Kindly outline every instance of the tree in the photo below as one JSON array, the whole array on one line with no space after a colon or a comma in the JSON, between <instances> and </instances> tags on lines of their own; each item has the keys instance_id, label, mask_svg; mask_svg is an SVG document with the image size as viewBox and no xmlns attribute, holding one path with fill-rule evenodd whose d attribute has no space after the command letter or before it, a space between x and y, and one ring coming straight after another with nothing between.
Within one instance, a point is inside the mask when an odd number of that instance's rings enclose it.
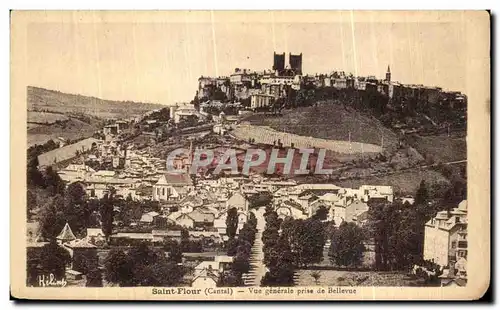
<instances>
[{"instance_id":1,"label":"tree","mask_svg":"<svg viewBox=\"0 0 500 310\"><path fill-rule=\"evenodd\" d=\"M282 233L285 238L287 238L294 256L296 266L301 266L306 267L309 265L321 262L323 258L323 250L326 239L325 232L325 225L320 220L315 217L305 220L288 220L282 223Z\"/></svg>"},{"instance_id":2,"label":"tree","mask_svg":"<svg viewBox=\"0 0 500 310\"><path fill-rule=\"evenodd\" d=\"M332 242L329 255L330 255L332 263L341 266L358 266L361 262L365 248L363 243L364 239L364 234L362 229L353 223L343 222L335 232L332 237Z\"/></svg>"},{"instance_id":3,"label":"tree","mask_svg":"<svg viewBox=\"0 0 500 310\"><path fill-rule=\"evenodd\" d=\"M56 195L49 200L41 209L40 217L41 233L43 237L49 240L54 240L62 230L65 224L65 216L63 210L64 201L62 196Z\"/></svg>"},{"instance_id":4,"label":"tree","mask_svg":"<svg viewBox=\"0 0 500 310\"><path fill-rule=\"evenodd\" d=\"M311 276L314 280L316 285L318 285L318 282L321 277L321 274L317 271L315 271L311 273Z\"/></svg>"},{"instance_id":5,"label":"tree","mask_svg":"<svg viewBox=\"0 0 500 310\"><path fill-rule=\"evenodd\" d=\"M258 208L264 206L268 206L271 204L273 197L271 193L269 192L266 191L255 194L249 197L249 200L250 208Z\"/></svg>"},{"instance_id":6,"label":"tree","mask_svg":"<svg viewBox=\"0 0 500 310\"><path fill-rule=\"evenodd\" d=\"M112 233L113 228L114 212L114 198L112 194L113 193L107 193L101 200L100 212L101 220L102 230L107 240L109 237Z\"/></svg>"},{"instance_id":7,"label":"tree","mask_svg":"<svg viewBox=\"0 0 500 310\"><path fill-rule=\"evenodd\" d=\"M313 216L314 217L317 219L322 220L326 220L328 216L328 209L324 206L322 204L322 207L321 205Z\"/></svg>"},{"instance_id":8,"label":"tree","mask_svg":"<svg viewBox=\"0 0 500 310\"><path fill-rule=\"evenodd\" d=\"M38 169L39 162L38 161L38 157L36 156L31 157L33 158L29 158L27 166L27 184L32 186L43 187L45 186L43 175Z\"/></svg>"},{"instance_id":9,"label":"tree","mask_svg":"<svg viewBox=\"0 0 500 310\"><path fill-rule=\"evenodd\" d=\"M417 190L415 198L415 204L420 205L418 204L423 204L423 205L427 204L427 203L429 199L429 195L428 191L427 186L424 180L423 179L420 183L419 187Z\"/></svg>"},{"instance_id":10,"label":"tree","mask_svg":"<svg viewBox=\"0 0 500 310\"><path fill-rule=\"evenodd\" d=\"M234 238L232 238L228 240L226 244L227 254L228 256L232 256L236 255L239 242L238 243L238 239Z\"/></svg>"},{"instance_id":11,"label":"tree","mask_svg":"<svg viewBox=\"0 0 500 310\"><path fill-rule=\"evenodd\" d=\"M183 252L188 252L190 247L190 240L189 233L187 229L183 228L181 231L181 240L180 244Z\"/></svg>"},{"instance_id":12,"label":"tree","mask_svg":"<svg viewBox=\"0 0 500 310\"><path fill-rule=\"evenodd\" d=\"M84 230L88 227L89 222L90 218L90 214L88 206L86 199L86 193L81 183L71 183L66 189L64 193L64 209L65 221L67 221L73 230L74 233L78 235L82 235Z\"/></svg>"},{"instance_id":13,"label":"tree","mask_svg":"<svg viewBox=\"0 0 500 310\"><path fill-rule=\"evenodd\" d=\"M109 282L118 284L121 286L127 286L132 280L132 271L133 265L129 262L128 257L122 250L112 249L108 254L105 260L105 270L106 280Z\"/></svg>"},{"instance_id":14,"label":"tree","mask_svg":"<svg viewBox=\"0 0 500 310\"><path fill-rule=\"evenodd\" d=\"M226 233L230 239L234 238L236 236L236 232L238 227L238 213L236 208L232 207L227 211L226 224Z\"/></svg>"},{"instance_id":15,"label":"tree","mask_svg":"<svg viewBox=\"0 0 500 310\"><path fill-rule=\"evenodd\" d=\"M86 281L86 287L103 287L103 283L102 274L100 270L98 269L94 269L90 271L89 271L86 276L87 280Z\"/></svg>"},{"instance_id":16,"label":"tree","mask_svg":"<svg viewBox=\"0 0 500 310\"><path fill-rule=\"evenodd\" d=\"M52 166L48 166L45 170L44 181L46 187L48 191L54 195L59 194L63 194L65 188L65 184L64 182L57 173L53 170Z\"/></svg>"},{"instance_id":17,"label":"tree","mask_svg":"<svg viewBox=\"0 0 500 310\"><path fill-rule=\"evenodd\" d=\"M176 243L173 243L170 249L169 258L172 261L176 263L180 263L182 262L183 254L181 246L175 241L174 242Z\"/></svg>"},{"instance_id":18,"label":"tree","mask_svg":"<svg viewBox=\"0 0 500 310\"><path fill-rule=\"evenodd\" d=\"M71 261L71 257L68 251L62 247L57 244L55 240L53 240L42 247L39 258L40 265L40 269L42 273L46 275L53 274L56 278L60 278L64 276L66 267Z\"/></svg>"},{"instance_id":19,"label":"tree","mask_svg":"<svg viewBox=\"0 0 500 310\"><path fill-rule=\"evenodd\" d=\"M132 274L130 286L172 286L178 284L182 278L183 273L177 263L167 259L162 251L158 251L148 246L148 243L142 243L138 246L133 248L129 251L127 258L131 267Z\"/></svg>"},{"instance_id":20,"label":"tree","mask_svg":"<svg viewBox=\"0 0 500 310\"><path fill-rule=\"evenodd\" d=\"M432 207L426 204L422 204L410 206L402 204L399 200L392 203L387 202L383 203L375 203L369 202L369 219L367 232L373 240L375 244L375 260L376 268L384 270L390 269L403 270L421 260L423 255L423 248L425 224L435 213Z\"/></svg>"},{"instance_id":21,"label":"tree","mask_svg":"<svg viewBox=\"0 0 500 310\"><path fill-rule=\"evenodd\" d=\"M230 272L223 272L220 276L217 285L219 287L237 287L244 286L243 279L242 281L241 275L237 274L232 271L228 271Z\"/></svg>"}]
</instances>

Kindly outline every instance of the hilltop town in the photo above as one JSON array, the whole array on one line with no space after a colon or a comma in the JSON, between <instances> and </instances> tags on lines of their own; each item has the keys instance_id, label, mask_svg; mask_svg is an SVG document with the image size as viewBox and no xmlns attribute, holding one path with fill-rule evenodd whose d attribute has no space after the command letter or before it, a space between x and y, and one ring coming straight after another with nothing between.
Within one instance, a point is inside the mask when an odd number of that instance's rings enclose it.
<instances>
[{"instance_id":1,"label":"hilltop town","mask_svg":"<svg viewBox=\"0 0 500 310\"><path fill-rule=\"evenodd\" d=\"M30 147L27 152L27 265L29 286L41 286L40 276L66 280L68 286L146 286L199 287L320 285L341 286L417 286L464 285L467 281L467 197L465 137L467 97L459 92L392 81L390 66L383 79L360 77L344 72L310 75L303 73L301 55L287 54L273 54L273 68L261 72L237 68L230 76L200 77L194 100L150 111L142 115L106 121L90 136L75 140L55 139ZM274 173L268 172L269 159L251 168L247 174L241 172L247 150L261 149L269 156L274 148L282 158L292 149L314 149L307 164L310 175L284 174L284 163L277 164ZM213 161L192 173L193 153L209 149L214 155ZM238 172L216 168L219 162L225 163L228 150L236 153ZM324 166L333 171L326 175L314 174L320 150L325 150ZM168 169L168 155L181 147L186 151L172 158L175 173ZM292 161L293 170L299 168L301 161ZM441 152L433 147L440 140Z\"/></svg>"}]
</instances>

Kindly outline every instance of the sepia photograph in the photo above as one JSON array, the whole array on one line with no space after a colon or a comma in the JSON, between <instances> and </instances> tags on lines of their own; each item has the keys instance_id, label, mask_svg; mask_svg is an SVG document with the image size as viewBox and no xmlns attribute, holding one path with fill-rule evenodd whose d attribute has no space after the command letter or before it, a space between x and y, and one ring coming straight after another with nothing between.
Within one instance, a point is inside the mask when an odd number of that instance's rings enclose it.
<instances>
[{"instance_id":1,"label":"sepia photograph","mask_svg":"<svg viewBox=\"0 0 500 310\"><path fill-rule=\"evenodd\" d=\"M490 15L485 11L39 11L11 11L11 180L11 295L20 298L75 299L198 300L473 299L480 298L489 287L490 209L489 123L490 99Z\"/></svg>"}]
</instances>

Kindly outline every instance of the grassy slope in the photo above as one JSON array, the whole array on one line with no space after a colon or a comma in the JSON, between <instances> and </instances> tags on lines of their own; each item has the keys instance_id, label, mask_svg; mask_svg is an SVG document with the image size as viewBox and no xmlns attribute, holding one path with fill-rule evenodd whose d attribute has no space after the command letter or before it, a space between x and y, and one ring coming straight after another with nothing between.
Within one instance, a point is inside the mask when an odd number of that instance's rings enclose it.
<instances>
[{"instance_id":1,"label":"grassy slope","mask_svg":"<svg viewBox=\"0 0 500 310\"><path fill-rule=\"evenodd\" d=\"M146 103L124 102L105 100L97 98L64 93L46 89L28 86L27 90L28 110L45 111L50 111L58 114L35 112L29 112L29 121L48 124L28 124L28 147L34 144L40 144L44 143L50 139L61 137L69 139L73 139L90 136L96 131L102 128L103 124L102 119L107 118L123 118L141 115L148 111L163 107L159 105ZM82 114L92 116L89 122L81 120L71 116L76 114ZM58 119L70 118L65 124L53 124L53 122Z\"/></svg>"},{"instance_id":2,"label":"grassy slope","mask_svg":"<svg viewBox=\"0 0 500 310\"><path fill-rule=\"evenodd\" d=\"M84 122L74 118L71 118L63 124L59 124L41 125L28 129L28 147L35 144L42 144L51 139L55 139L59 137L72 140L83 137L89 137L93 135L93 133L102 128L103 122L97 119L94 119L89 123Z\"/></svg>"},{"instance_id":3,"label":"grassy slope","mask_svg":"<svg viewBox=\"0 0 500 310\"><path fill-rule=\"evenodd\" d=\"M351 141L358 142L369 143L380 145L382 136L384 137L384 147L397 144L397 135L391 130L383 126L378 120L362 115L358 112L350 108L340 105L324 104L317 107L307 107L284 111L283 116L279 117L256 115L249 117L247 120L256 125L265 125L281 131L293 133L301 135L321 138L347 141L351 131Z\"/></svg>"},{"instance_id":4,"label":"grassy slope","mask_svg":"<svg viewBox=\"0 0 500 310\"><path fill-rule=\"evenodd\" d=\"M423 155L430 156L437 162L446 162L463 160L467 158L467 149L465 137L461 137L442 135L437 136L416 136L412 137L410 142L417 150L417 151Z\"/></svg>"},{"instance_id":5,"label":"grassy slope","mask_svg":"<svg viewBox=\"0 0 500 310\"><path fill-rule=\"evenodd\" d=\"M116 117L123 118L141 115L148 111L164 107L160 105L148 103L124 102L119 101L105 100L93 97L71 94L29 86L27 90L28 106L28 110L33 109L64 113L82 113L95 116L102 118L111 118Z\"/></svg>"}]
</instances>

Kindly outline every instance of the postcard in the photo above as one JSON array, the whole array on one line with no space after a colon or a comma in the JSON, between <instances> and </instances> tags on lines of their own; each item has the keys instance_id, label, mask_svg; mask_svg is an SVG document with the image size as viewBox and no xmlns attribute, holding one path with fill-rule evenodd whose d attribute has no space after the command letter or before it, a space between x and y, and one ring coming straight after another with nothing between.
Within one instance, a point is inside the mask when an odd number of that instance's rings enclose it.
<instances>
[{"instance_id":1,"label":"postcard","mask_svg":"<svg viewBox=\"0 0 500 310\"><path fill-rule=\"evenodd\" d=\"M491 267L490 252L490 14L486 11L11 11L11 296L18 299L73 300L472 300L481 298L489 288Z\"/></svg>"}]
</instances>

